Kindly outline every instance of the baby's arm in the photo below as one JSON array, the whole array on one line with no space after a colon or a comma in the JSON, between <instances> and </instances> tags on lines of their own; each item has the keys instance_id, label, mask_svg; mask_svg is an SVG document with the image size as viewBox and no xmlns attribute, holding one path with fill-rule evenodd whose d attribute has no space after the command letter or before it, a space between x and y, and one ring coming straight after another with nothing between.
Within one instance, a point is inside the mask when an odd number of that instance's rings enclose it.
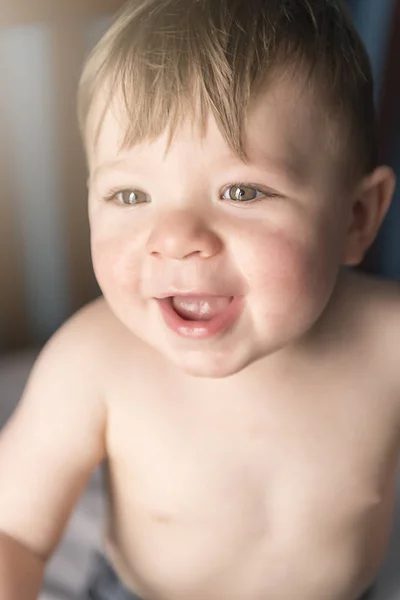
<instances>
[{"instance_id":1,"label":"baby's arm","mask_svg":"<svg viewBox=\"0 0 400 600\"><path fill-rule=\"evenodd\" d=\"M99 383L102 366L95 363L98 352L95 336L91 335L92 323L92 308L88 307L64 325L43 350L33 370L19 406L0 435L0 598L5 600L35 600L42 585L45 566L60 540L71 512L91 473L105 456L105 410Z\"/></svg>"}]
</instances>

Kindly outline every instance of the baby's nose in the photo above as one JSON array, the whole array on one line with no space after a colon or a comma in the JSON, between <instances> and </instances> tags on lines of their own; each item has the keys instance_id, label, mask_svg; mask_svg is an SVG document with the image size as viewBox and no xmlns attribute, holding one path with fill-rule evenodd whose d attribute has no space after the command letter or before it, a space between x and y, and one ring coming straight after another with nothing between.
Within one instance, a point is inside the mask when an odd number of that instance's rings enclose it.
<instances>
[{"instance_id":1,"label":"baby's nose","mask_svg":"<svg viewBox=\"0 0 400 600\"><path fill-rule=\"evenodd\" d=\"M197 255L202 258L208 258L213 256L220 252L222 245L221 240L216 232L203 220L197 215L184 210L170 212L157 222L152 231L147 244L147 249L150 254L156 257L161 257L180 260L193 255Z\"/></svg>"}]
</instances>

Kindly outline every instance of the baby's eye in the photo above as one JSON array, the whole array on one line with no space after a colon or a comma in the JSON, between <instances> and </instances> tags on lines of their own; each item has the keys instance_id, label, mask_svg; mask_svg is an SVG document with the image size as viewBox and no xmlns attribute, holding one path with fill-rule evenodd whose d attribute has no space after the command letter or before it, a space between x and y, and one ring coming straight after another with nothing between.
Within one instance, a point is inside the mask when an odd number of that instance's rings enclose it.
<instances>
[{"instance_id":1,"label":"baby's eye","mask_svg":"<svg viewBox=\"0 0 400 600\"><path fill-rule=\"evenodd\" d=\"M126 190L113 191L106 199L109 202L115 202L122 205L129 206L134 206L138 204L150 202L149 196L144 192L140 190Z\"/></svg>"},{"instance_id":2,"label":"baby's eye","mask_svg":"<svg viewBox=\"0 0 400 600\"><path fill-rule=\"evenodd\" d=\"M262 191L251 185L235 184L227 188L224 193L223 198L237 202L250 202L258 199L262 197L270 197L274 194Z\"/></svg>"}]
</instances>

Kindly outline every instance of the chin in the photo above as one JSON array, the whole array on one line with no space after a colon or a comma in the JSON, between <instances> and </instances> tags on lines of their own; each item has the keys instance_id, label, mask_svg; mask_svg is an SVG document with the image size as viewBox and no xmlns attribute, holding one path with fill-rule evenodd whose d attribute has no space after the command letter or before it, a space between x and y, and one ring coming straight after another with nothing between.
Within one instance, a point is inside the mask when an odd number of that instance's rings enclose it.
<instances>
[{"instance_id":1,"label":"chin","mask_svg":"<svg viewBox=\"0 0 400 600\"><path fill-rule=\"evenodd\" d=\"M240 370L232 366L228 366L220 367L212 364L200 363L193 361L193 363L188 362L184 364L175 363L185 374L190 376L199 378L216 379L220 379L235 375Z\"/></svg>"},{"instance_id":2,"label":"chin","mask_svg":"<svg viewBox=\"0 0 400 600\"><path fill-rule=\"evenodd\" d=\"M197 350L195 351L182 353L164 353L165 356L181 371L187 375L199 378L218 379L226 378L235 375L244 369L253 361L243 356L239 356L232 352L224 353L210 352Z\"/></svg>"}]
</instances>

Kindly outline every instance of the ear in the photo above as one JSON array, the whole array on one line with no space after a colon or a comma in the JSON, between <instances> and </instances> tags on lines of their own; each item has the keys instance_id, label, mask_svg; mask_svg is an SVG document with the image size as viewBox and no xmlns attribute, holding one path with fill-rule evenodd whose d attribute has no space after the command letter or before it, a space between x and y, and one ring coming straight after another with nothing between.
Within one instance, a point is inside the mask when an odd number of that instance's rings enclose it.
<instances>
[{"instance_id":1,"label":"ear","mask_svg":"<svg viewBox=\"0 0 400 600\"><path fill-rule=\"evenodd\" d=\"M352 197L349 216L348 227L345 238L345 243L342 263L347 266L355 266L362 261L366 252L373 242L386 215L391 203L396 183L396 178L392 169L387 166L380 166L362 180Z\"/></svg>"}]
</instances>

